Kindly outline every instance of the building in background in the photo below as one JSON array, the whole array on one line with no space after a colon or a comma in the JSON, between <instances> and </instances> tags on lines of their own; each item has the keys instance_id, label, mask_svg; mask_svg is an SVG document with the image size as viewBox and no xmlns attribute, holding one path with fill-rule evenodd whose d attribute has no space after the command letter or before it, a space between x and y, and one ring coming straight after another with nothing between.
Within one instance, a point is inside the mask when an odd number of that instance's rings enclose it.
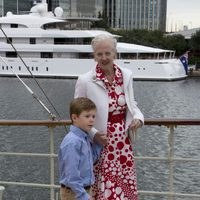
<instances>
[{"instance_id":1,"label":"building in background","mask_svg":"<svg viewBox=\"0 0 200 200\"><path fill-rule=\"evenodd\" d=\"M59 0L59 6L63 8L64 12L64 17L98 17L98 13L103 11L103 0ZM53 1L55 0L51 0Z\"/></svg>"},{"instance_id":2,"label":"building in background","mask_svg":"<svg viewBox=\"0 0 200 200\"><path fill-rule=\"evenodd\" d=\"M133 29L139 29L158 30L165 31L166 29L166 18L167 4L167 0L105 0L105 11L108 18L110 27L116 29L124 29L128 30Z\"/></svg>"},{"instance_id":3,"label":"building in background","mask_svg":"<svg viewBox=\"0 0 200 200\"><path fill-rule=\"evenodd\" d=\"M48 6L48 11L53 11L58 6L62 7L64 12L63 13L63 17L70 18L68 17L76 18L74 17L81 18L97 18L100 11L101 13L104 11L107 17L109 26L114 29L123 29L127 30L136 29L159 30L164 31L166 30L166 18L167 4L167 0L47 0ZM20 6L28 3L40 2L43 0L19 0ZM2 0L0 0L0 14L3 10L2 7ZM8 2L14 0L6 0L8 5Z\"/></svg>"},{"instance_id":4,"label":"building in background","mask_svg":"<svg viewBox=\"0 0 200 200\"><path fill-rule=\"evenodd\" d=\"M3 6L4 1L0 1L0 16L3 16L4 15L4 11Z\"/></svg>"}]
</instances>

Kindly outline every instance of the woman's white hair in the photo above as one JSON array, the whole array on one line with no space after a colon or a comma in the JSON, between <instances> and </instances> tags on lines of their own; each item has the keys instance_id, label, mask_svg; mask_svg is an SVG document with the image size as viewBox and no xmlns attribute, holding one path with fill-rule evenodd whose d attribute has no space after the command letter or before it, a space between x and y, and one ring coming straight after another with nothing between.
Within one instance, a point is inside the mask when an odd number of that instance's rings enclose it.
<instances>
[{"instance_id":1,"label":"woman's white hair","mask_svg":"<svg viewBox=\"0 0 200 200\"><path fill-rule=\"evenodd\" d=\"M104 41L108 41L111 42L112 46L113 45L114 50L116 50L117 46L117 42L116 38L112 37L114 36L104 34L100 34L102 35L99 35L92 39L91 44L91 45L94 51L96 49L96 45L97 45L102 42Z\"/></svg>"}]
</instances>

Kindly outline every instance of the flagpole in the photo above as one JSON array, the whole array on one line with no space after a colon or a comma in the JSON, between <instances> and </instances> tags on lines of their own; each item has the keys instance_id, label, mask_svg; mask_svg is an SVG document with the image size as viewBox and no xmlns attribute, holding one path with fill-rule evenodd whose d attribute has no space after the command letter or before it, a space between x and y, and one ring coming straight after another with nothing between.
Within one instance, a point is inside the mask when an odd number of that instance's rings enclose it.
<instances>
[{"instance_id":1,"label":"flagpole","mask_svg":"<svg viewBox=\"0 0 200 200\"><path fill-rule=\"evenodd\" d=\"M17 1L17 16L19 11L18 6L18 0Z\"/></svg>"},{"instance_id":2,"label":"flagpole","mask_svg":"<svg viewBox=\"0 0 200 200\"><path fill-rule=\"evenodd\" d=\"M2 16L4 16L4 0L2 0Z\"/></svg>"}]
</instances>

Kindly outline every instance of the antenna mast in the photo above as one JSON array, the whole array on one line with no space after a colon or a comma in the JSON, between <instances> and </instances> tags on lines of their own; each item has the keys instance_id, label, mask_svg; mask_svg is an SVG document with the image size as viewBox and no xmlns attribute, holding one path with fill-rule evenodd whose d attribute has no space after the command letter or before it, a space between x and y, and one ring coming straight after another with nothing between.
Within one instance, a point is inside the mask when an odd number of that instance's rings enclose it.
<instances>
[{"instance_id":1,"label":"antenna mast","mask_svg":"<svg viewBox=\"0 0 200 200\"><path fill-rule=\"evenodd\" d=\"M2 0L2 16L4 16L4 0Z\"/></svg>"}]
</instances>

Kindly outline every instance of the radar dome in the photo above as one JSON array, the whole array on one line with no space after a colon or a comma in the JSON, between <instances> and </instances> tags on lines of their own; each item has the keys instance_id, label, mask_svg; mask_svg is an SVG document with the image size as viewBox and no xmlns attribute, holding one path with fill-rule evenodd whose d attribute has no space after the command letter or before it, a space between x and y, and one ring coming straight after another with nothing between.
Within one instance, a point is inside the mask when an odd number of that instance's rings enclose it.
<instances>
[{"instance_id":1,"label":"radar dome","mask_svg":"<svg viewBox=\"0 0 200 200\"><path fill-rule=\"evenodd\" d=\"M42 14L41 15L45 13L46 10L44 5L38 5L37 8L38 13Z\"/></svg>"},{"instance_id":2,"label":"radar dome","mask_svg":"<svg viewBox=\"0 0 200 200\"><path fill-rule=\"evenodd\" d=\"M63 14L63 9L60 7L56 7L54 11L56 17L61 17Z\"/></svg>"},{"instance_id":3,"label":"radar dome","mask_svg":"<svg viewBox=\"0 0 200 200\"><path fill-rule=\"evenodd\" d=\"M33 13L40 13L38 14L43 15L46 11L45 5L41 4L37 5L33 7L32 7L30 11Z\"/></svg>"},{"instance_id":4,"label":"radar dome","mask_svg":"<svg viewBox=\"0 0 200 200\"><path fill-rule=\"evenodd\" d=\"M10 11L9 10L6 14L6 16L12 16L14 14Z\"/></svg>"}]
</instances>

